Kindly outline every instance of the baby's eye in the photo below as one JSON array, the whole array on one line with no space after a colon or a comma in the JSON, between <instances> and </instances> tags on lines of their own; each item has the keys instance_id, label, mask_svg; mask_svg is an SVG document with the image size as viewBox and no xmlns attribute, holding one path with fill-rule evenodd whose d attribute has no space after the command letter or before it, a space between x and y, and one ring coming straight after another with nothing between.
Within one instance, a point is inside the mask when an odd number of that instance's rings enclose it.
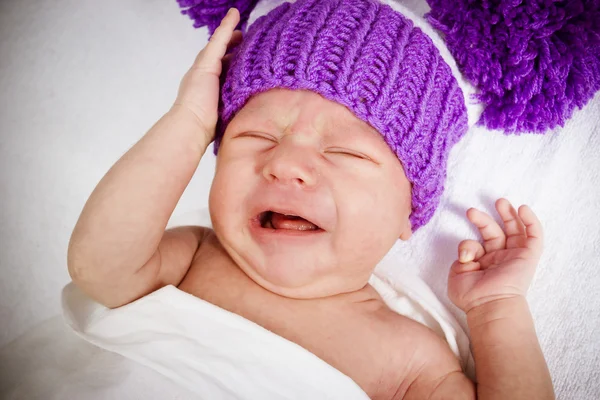
<instances>
[{"instance_id":1,"label":"baby's eye","mask_svg":"<svg viewBox=\"0 0 600 400\"><path fill-rule=\"evenodd\" d=\"M367 161L372 161L372 159L366 155L362 153L353 150L341 148L329 148L324 152L332 154L337 154L354 157L360 159L369 160Z\"/></svg>"},{"instance_id":2,"label":"baby's eye","mask_svg":"<svg viewBox=\"0 0 600 400\"><path fill-rule=\"evenodd\" d=\"M244 132L234 137L239 138L243 137L248 138L253 138L262 139L274 142L278 142L276 138L270 135L258 132Z\"/></svg>"}]
</instances>

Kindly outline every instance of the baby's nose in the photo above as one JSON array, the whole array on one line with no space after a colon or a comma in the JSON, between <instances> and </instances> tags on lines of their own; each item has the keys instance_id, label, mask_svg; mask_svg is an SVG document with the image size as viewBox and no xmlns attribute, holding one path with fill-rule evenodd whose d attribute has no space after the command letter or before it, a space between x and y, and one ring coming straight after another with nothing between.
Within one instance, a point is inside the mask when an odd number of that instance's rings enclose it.
<instances>
[{"instance_id":1,"label":"baby's nose","mask_svg":"<svg viewBox=\"0 0 600 400\"><path fill-rule=\"evenodd\" d=\"M268 182L276 183L289 184L305 188L316 186L318 176L314 160L314 150L304 146L300 146L292 144L286 144L280 143L277 148L272 150L271 156L265 164L263 168L263 175Z\"/></svg>"}]
</instances>

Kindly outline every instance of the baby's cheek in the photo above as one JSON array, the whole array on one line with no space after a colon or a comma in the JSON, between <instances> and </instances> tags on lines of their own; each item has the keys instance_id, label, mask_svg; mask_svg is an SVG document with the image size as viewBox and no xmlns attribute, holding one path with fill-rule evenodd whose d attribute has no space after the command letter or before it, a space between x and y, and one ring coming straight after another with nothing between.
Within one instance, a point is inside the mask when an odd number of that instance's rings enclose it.
<instances>
[{"instance_id":1,"label":"baby's cheek","mask_svg":"<svg viewBox=\"0 0 600 400\"><path fill-rule=\"evenodd\" d=\"M243 192L242 187L242 177L232 171L231 165L223 165L216 172L211 188L209 198L209 203L211 211L211 216L221 219L227 220L233 212L240 210L240 207L235 205L242 201Z\"/></svg>"},{"instance_id":2,"label":"baby's cheek","mask_svg":"<svg viewBox=\"0 0 600 400\"><path fill-rule=\"evenodd\" d=\"M386 184L380 185L372 185L366 193L362 204L363 211L360 225L364 244L383 256L400 236L404 220L409 216L403 211L405 200L400 192Z\"/></svg>"},{"instance_id":3,"label":"baby's cheek","mask_svg":"<svg viewBox=\"0 0 600 400\"><path fill-rule=\"evenodd\" d=\"M377 264L389 250L391 246L380 234L378 231L369 227L365 227L356 231L352 239L346 242L346 249L341 255L341 264L346 269L352 270L352 275L363 278L370 275Z\"/></svg>"},{"instance_id":4,"label":"baby's cheek","mask_svg":"<svg viewBox=\"0 0 600 400\"><path fill-rule=\"evenodd\" d=\"M392 246L396 239L387 226L385 217L378 211L376 207L362 203L363 207L357 207L349 217L352 222L350 226L347 226L343 246L342 256L347 258L349 262L354 262L361 265L368 266L374 266Z\"/></svg>"}]
</instances>

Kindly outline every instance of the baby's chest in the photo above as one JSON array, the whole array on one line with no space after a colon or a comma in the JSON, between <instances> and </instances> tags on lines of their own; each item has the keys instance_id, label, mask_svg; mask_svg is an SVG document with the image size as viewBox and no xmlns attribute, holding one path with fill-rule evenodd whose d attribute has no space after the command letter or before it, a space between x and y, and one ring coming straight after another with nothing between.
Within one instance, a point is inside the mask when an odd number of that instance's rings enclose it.
<instances>
[{"instance_id":1,"label":"baby's chest","mask_svg":"<svg viewBox=\"0 0 600 400\"><path fill-rule=\"evenodd\" d=\"M409 386L415 374L412 367L417 365L415 346L392 339L392 335L384 333L377 322L356 316L327 313L320 309L310 309L304 306L296 307L279 303L274 299L254 299L244 296L246 301L244 305L232 304L228 298L217 296L210 296L206 300L220 307L236 313L280 336L304 348L352 379L373 399L392 399L395 392Z\"/></svg>"},{"instance_id":2,"label":"baby's chest","mask_svg":"<svg viewBox=\"0 0 600 400\"><path fill-rule=\"evenodd\" d=\"M337 313L333 310L324 314L322 310L310 312L290 323L289 318L282 315L268 322L264 326L281 336L302 346L354 380L372 399L398 400L403 399L407 400L428 398L441 378L452 371L461 370L458 361L446 343L440 339L427 327L405 317L401 316L386 308L381 308L371 315L360 312ZM303 310L297 313L302 315Z\"/></svg>"},{"instance_id":3,"label":"baby's chest","mask_svg":"<svg viewBox=\"0 0 600 400\"><path fill-rule=\"evenodd\" d=\"M274 333L301 346L351 378L373 399L400 399L416 378L423 363L423 349L426 345L427 335L422 334L428 330L421 325L398 315L376 303L362 304L337 303L333 301L300 301L275 295L257 285L235 266L228 265L226 261L216 258L208 265L193 265L181 285L180 289L253 321Z\"/></svg>"},{"instance_id":4,"label":"baby's chest","mask_svg":"<svg viewBox=\"0 0 600 400\"><path fill-rule=\"evenodd\" d=\"M350 314L345 316L335 315L315 317L313 326L309 327L298 324L294 332L287 333L288 339L304 347L351 378L373 399L384 399L403 398L395 394L404 393L417 376L420 353L417 344L418 340L410 340L394 335L386 324L372 318Z\"/></svg>"}]
</instances>

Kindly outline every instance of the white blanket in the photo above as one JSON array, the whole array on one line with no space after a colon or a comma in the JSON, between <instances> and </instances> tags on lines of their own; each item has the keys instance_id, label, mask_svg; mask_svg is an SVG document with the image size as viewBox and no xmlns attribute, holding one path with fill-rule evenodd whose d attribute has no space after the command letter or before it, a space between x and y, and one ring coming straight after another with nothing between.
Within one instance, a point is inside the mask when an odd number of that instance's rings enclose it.
<instances>
[{"instance_id":1,"label":"white blanket","mask_svg":"<svg viewBox=\"0 0 600 400\"><path fill-rule=\"evenodd\" d=\"M111 310L93 301L71 283L64 288L62 299L65 321L82 340L66 330L60 320L52 319L0 352L1 366L0 397L4 399L125 398L172 399L368 399L367 395L348 377L303 348L243 318L171 286L164 287L128 305ZM418 276L406 273L401 280L392 284L374 274L369 282L379 293L390 308L427 326L448 343L469 376L474 377L473 361L467 336L454 318ZM207 210L182 216L180 220L209 226Z\"/></svg>"},{"instance_id":2,"label":"white blanket","mask_svg":"<svg viewBox=\"0 0 600 400\"><path fill-rule=\"evenodd\" d=\"M600 94L582 110L578 111L565 127L544 135L506 136L474 127L450 154L447 184L442 203L432 221L408 241L397 243L378 268L378 273L400 283L405 272L417 273L457 317L466 330L464 318L449 302L446 295L447 270L456 256L456 247L461 239L478 237L465 218L466 209L473 206L494 214L493 203L499 197L505 196L515 204L528 203L541 219L546 237L546 248L528 296L540 340L553 377L559 399L600 399L600 297L597 292L600 287L600 231L598 227L600 208ZM194 394L168 380L160 380L161 376L149 368L98 348L72 334L58 316L42 324L0 351L0 399L74 399L143 398L180 399L197 398ZM122 393L136 394L125 398Z\"/></svg>"},{"instance_id":3,"label":"white blanket","mask_svg":"<svg viewBox=\"0 0 600 400\"><path fill-rule=\"evenodd\" d=\"M198 396L147 367L120 355L100 348L78 337L65 322L61 315L45 321L0 350L0 400L100 400L117 399L129 400L138 399L189 400L198 399Z\"/></svg>"},{"instance_id":4,"label":"white blanket","mask_svg":"<svg viewBox=\"0 0 600 400\"><path fill-rule=\"evenodd\" d=\"M72 398L91 398L114 395L120 398L140 395L140 389L146 393L145 398L159 399L176 394L184 398L225 399L368 399L367 395L351 379L303 348L247 320L169 285L125 306L110 310L93 301L71 283L63 289L63 308L66 321L80 337L102 349L119 354L122 358L107 354L82 342L70 340L71 356L55 354L65 368L53 371L49 364L35 365L25 377L18 377L18 384L0 391L4 398L32 398L38 394L45 399ZM419 278L410 276L395 288L375 275L369 281L392 309L428 326L448 343L469 373L473 372L467 337L457 323ZM9 360L4 356L7 365L12 364L19 354L36 342L30 338L19 344ZM45 345L37 346L48 353L56 351L57 342L42 341ZM82 361L75 349L93 356L82 363L89 369L81 368ZM53 324L55 332L65 331Z\"/></svg>"},{"instance_id":5,"label":"white blanket","mask_svg":"<svg viewBox=\"0 0 600 400\"><path fill-rule=\"evenodd\" d=\"M78 290L72 283L63 290L63 305L68 323L83 338L103 348L120 354L161 374L201 398L210 399L367 399L366 394L348 377L304 349L246 319L218 307L169 285L123 307L111 310L105 308L94 302Z\"/></svg>"}]
</instances>

